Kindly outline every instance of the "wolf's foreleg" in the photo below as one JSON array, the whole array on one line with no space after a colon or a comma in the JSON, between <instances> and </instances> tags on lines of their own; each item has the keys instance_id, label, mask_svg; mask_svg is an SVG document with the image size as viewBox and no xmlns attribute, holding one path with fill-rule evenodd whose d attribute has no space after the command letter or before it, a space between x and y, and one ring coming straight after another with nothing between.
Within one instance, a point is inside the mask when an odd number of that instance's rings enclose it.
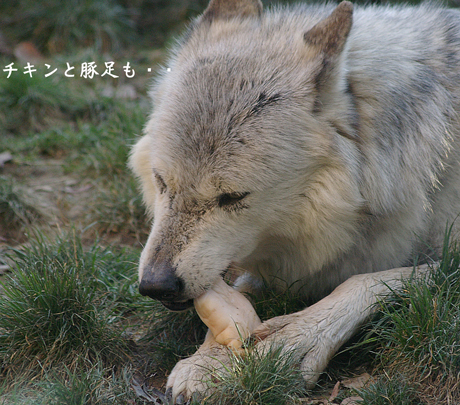
<instances>
[{"instance_id":1,"label":"wolf's foreleg","mask_svg":"<svg viewBox=\"0 0 460 405\"><path fill-rule=\"evenodd\" d=\"M402 288L403 280L413 276L423 276L428 272L429 266L425 264L417 267L414 272L414 267L397 268L380 272L355 275L337 287L332 293L313 305L297 313L273 318L265 322L254 331L253 336L260 340L255 349L265 351L280 341L285 350L293 350L297 355L301 364L301 370L305 380L307 388L312 388L332 357L343 344L351 337L376 309L376 303L392 290Z\"/></svg>"}]
</instances>

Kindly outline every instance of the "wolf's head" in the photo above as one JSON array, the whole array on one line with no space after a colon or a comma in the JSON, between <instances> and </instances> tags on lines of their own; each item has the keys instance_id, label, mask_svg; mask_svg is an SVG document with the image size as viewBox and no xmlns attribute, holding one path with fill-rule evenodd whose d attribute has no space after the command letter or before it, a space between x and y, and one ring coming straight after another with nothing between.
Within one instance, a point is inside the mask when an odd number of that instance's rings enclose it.
<instances>
[{"instance_id":1,"label":"wolf's head","mask_svg":"<svg viewBox=\"0 0 460 405\"><path fill-rule=\"evenodd\" d=\"M259 0L212 0L206 11L193 25L160 78L153 93L154 110L143 137L133 149L129 164L142 181L145 202L154 219L152 230L140 260L139 275L141 293L160 300L170 309L182 309L190 305L192 300L214 284L233 262L254 271L258 263L269 263L275 255L281 256L299 247L304 250L305 266L313 271L338 254L350 244L349 217L355 213L358 202L354 169L347 157L355 153L353 128L343 71L345 45L352 23L352 5L346 1L333 10L325 7L311 17L263 12Z\"/></svg>"}]
</instances>

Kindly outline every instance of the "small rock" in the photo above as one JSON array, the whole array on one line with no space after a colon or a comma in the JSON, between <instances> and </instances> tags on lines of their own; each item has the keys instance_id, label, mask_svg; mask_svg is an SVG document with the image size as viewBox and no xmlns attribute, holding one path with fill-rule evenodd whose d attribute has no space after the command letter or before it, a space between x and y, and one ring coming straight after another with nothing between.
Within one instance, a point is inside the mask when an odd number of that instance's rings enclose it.
<instances>
[{"instance_id":1,"label":"small rock","mask_svg":"<svg viewBox=\"0 0 460 405\"><path fill-rule=\"evenodd\" d=\"M79 194L84 192L87 191L92 188L92 184L88 184L77 188L76 188L68 186L69 187L65 187L64 191L67 193L72 194Z\"/></svg>"},{"instance_id":2,"label":"small rock","mask_svg":"<svg viewBox=\"0 0 460 405\"><path fill-rule=\"evenodd\" d=\"M10 271L10 266L6 265L0 265L0 276L5 274Z\"/></svg>"},{"instance_id":3,"label":"small rock","mask_svg":"<svg viewBox=\"0 0 460 405\"><path fill-rule=\"evenodd\" d=\"M356 396L352 396L354 397L350 397L343 400L340 405L362 405L363 398Z\"/></svg>"},{"instance_id":4,"label":"small rock","mask_svg":"<svg viewBox=\"0 0 460 405\"><path fill-rule=\"evenodd\" d=\"M43 185L35 188L35 191L40 192L52 192L54 191L53 187L52 187L48 185Z\"/></svg>"},{"instance_id":5,"label":"small rock","mask_svg":"<svg viewBox=\"0 0 460 405\"><path fill-rule=\"evenodd\" d=\"M115 90L113 86L107 85L109 86L104 87L101 91L101 95L104 97L109 98L113 98L115 93Z\"/></svg>"},{"instance_id":6,"label":"small rock","mask_svg":"<svg viewBox=\"0 0 460 405\"><path fill-rule=\"evenodd\" d=\"M0 167L4 167L4 164L11 161L13 158L13 157L10 152L2 152L4 153L0 153Z\"/></svg>"},{"instance_id":7,"label":"small rock","mask_svg":"<svg viewBox=\"0 0 460 405\"><path fill-rule=\"evenodd\" d=\"M121 99L126 99L133 100L137 98L137 93L134 86L133 85L125 84L126 85L121 85L117 87L115 93L115 97Z\"/></svg>"},{"instance_id":8,"label":"small rock","mask_svg":"<svg viewBox=\"0 0 460 405\"><path fill-rule=\"evenodd\" d=\"M135 100L138 96L137 92L134 86L129 84L125 84L117 87L112 86L108 85L103 88L100 93L103 97L112 98Z\"/></svg>"},{"instance_id":9,"label":"small rock","mask_svg":"<svg viewBox=\"0 0 460 405\"><path fill-rule=\"evenodd\" d=\"M25 41L20 43L14 48L13 53L18 60L22 62L28 62L35 63L43 61L44 57L43 56L32 42L28 41Z\"/></svg>"}]
</instances>

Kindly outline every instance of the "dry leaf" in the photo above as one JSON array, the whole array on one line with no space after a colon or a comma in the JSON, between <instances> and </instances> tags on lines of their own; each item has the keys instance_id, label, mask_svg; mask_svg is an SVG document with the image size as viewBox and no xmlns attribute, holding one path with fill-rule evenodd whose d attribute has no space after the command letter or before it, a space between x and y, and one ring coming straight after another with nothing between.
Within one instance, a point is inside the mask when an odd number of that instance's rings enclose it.
<instances>
[{"instance_id":1,"label":"dry leaf","mask_svg":"<svg viewBox=\"0 0 460 405\"><path fill-rule=\"evenodd\" d=\"M338 381L335 385L333 389L329 398L330 403L331 402L338 396L340 388L340 381Z\"/></svg>"},{"instance_id":2,"label":"dry leaf","mask_svg":"<svg viewBox=\"0 0 460 405\"><path fill-rule=\"evenodd\" d=\"M359 376L344 380L341 382L344 387L352 389L360 389L364 387L372 378L368 373L364 373L360 375Z\"/></svg>"},{"instance_id":3,"label":"dry leaf","mask_svg":"<svg viewBox=\"0 0 460 405\"><path fill-rule=\"evenodd\" d=\"M363 400L362 398L357 396L352 396L354 397L350 397L343 400L340 405L362 405L362 402L357 402Z\"/></svg>"}]
</instances>

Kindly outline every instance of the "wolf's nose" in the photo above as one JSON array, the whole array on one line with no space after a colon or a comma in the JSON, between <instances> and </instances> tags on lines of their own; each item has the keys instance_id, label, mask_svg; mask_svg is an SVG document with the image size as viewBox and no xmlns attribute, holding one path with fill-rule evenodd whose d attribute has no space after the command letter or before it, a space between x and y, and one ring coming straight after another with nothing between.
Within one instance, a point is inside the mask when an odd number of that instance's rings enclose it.
<instances>
[{"instance_id":1,"label":"wolf's nose","mask_svg":"<svg viewBox=\"0 0 460 405\"><path fill-rule=\"evenodd\" d=\"M174 301L179 295L182 289L182 284L179 278L174 275L174 269L166 263L165 265L157 266L151 271L145 272L139 286L139 291L141 295L150 297L150 298L162 301Z\"/></svg>"},{"instance_id":2,"label":"wolf's nose","mask_svg":"<svg viewBox=\"0 0 460 405\"><path fill-rule=\"evenodd\" d=\"M172 301L178 297L180 290L180 283L178 279L174 278L171 279L157 280L154 281L143 278L140 283L139 287L139 291L141 295L150 297L150 298L162 301Z\"/></svg>"}]
</instances>

